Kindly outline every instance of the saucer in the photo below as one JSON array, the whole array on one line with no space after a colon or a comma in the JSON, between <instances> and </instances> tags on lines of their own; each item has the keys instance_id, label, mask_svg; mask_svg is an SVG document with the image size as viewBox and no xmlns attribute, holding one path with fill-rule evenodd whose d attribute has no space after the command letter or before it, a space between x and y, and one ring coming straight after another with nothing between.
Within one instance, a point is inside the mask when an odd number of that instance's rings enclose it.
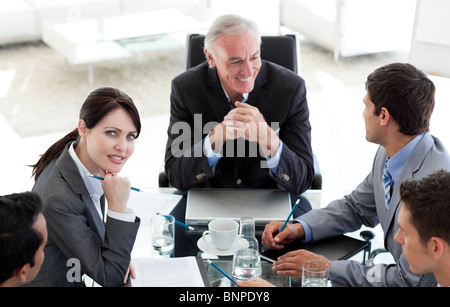
<instances>
[{"instance_id":1,"label":"saucer","mask_svg":"<svg viewBox=\"0 0 450 307\"><path fill-rule=\"evenodd\" d=\"M210 244L207 243L203 238L201 236L197 242L197 245L199 249L206 253L218 256L227 256L234 255L235 250L235 246L234 245L229 249L225 250L221 250L217 249L214 245ZM210 235L208 233L205 237Z\"/></svg>"}]
</instances>

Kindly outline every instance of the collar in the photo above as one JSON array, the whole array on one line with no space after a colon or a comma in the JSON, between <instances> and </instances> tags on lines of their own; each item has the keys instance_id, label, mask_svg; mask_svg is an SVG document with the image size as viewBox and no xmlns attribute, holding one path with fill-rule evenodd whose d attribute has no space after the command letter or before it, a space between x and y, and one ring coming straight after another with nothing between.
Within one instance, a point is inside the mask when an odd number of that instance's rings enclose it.
<instances>
[{"instance_id":1,"label":"collar","mask_svg":"<svg viewBox=\"0 0 450 307\"><path fill-rule=\"evenodd\" d=\"M231 102L230 97L223 86L220 80L219 81L227 99L230 103L231 106ZM242 94L243 96L243 100L240 102L245 103L248 99L249 93L244 93ZM231 108L233 108L232 105Z\"/></svg>"},{"instance_id":2,"label":"collar","mask_svg":"<svg viewBox=\"0 0 450 307\"><path fill-rule=\"evenodd\" d=\"M78 157L75 151L74 146L75 142L69 146L69 153L76 165L82 178L85 185L92 199L94 200L94 196L98 200L104 193L101 183L101 181L92 178L86 175L90 173L87 169L82 163ZM93 202L96 203L96 201Z\"/></svg>"},{"instance_id":3,"label":"collar","mask_svg":"<svg viewBox=\"0 0 450 307\"><path fill-rule=\"evenodd\" d=\"M421 134L417 136L392 157L387 160L386 162L388 170L392 177L392 179L395 183L397 181L407 160L411 153L422 138L425 134Z\"/></svg>"}]
</instances>

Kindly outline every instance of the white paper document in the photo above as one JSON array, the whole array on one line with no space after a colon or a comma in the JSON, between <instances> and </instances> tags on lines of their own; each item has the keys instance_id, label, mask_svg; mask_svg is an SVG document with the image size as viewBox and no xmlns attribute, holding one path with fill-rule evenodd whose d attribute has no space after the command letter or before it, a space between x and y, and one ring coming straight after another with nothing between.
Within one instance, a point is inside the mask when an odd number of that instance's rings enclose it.
<instances>
[{"instance_id":1,"label":"white paper document","mask_svg":"<svg viewBox=\"0 0 450 307\"><path fill-rule=\"evenodd\" d=\"M136 192L130 193L130 197L128 203L128 207L136 213L136 214L141 220L134 247L132 253L132 258L146 258L151 257L152 253L151 240L151 232L150 225L151 217L157 213L165 214L169 214L178 203L182 197L181 195L165 193L161 193L146 191L142 192Z\"/></svg>"},{"instance_id":2,"label":"white paper document","mask_svg":"<svg viewBox=\"0 0 450 307\"><path fill-rule=\"evenodd\" d=\"M181 195L146 191L142 192L136 192L130 193L130 195L128 203L128 207L134 211L139 218L145 217L149 217L157 213L165 214L169 214L178 203L182 197Z\"/></svg>"},{"instance_id":3,"label":"white paper document","mask_svg":"<svg viewBox=\"0 0 450 307\"><path fill-rule=\"evenodd\" d=\"M132 265L136 274L136 279L131 279L131 285L134 287L203 287L205 286L195 257L189 257L170 258L152 259L148 258L132 259Z\"/></svg>"}]
</instances>

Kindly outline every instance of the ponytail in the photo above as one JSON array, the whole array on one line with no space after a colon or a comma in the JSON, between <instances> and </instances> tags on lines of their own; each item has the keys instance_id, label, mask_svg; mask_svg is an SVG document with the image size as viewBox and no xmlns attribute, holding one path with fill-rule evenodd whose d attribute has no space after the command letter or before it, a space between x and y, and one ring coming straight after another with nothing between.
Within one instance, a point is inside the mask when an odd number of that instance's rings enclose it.
<instances>
[{"instance_id":1,"label":"ponytail","mask_svg":"<svg viewBox=\"0 0 450 307\"><path fill-rule=\"evenodd\" d=\"M65 148L67 144L78 140L78 127L61 139L55 143L49 148L47 150L41 157L35 165L30 166L33 167L32 174L32 178L34 175L36 181L42 172L55 158L59 157Z\"/></svg>"},{"instance_id":2,"label":"ponytail","mask_svg":"<svg viewBox=\"0 0 450 307\"><path fill-rule=\"evenodd\" d=\"M109 87L102 88L99 88L90 93L81 107L79 119L83 119L88 129L92 129L94 127L110 112L121 107L130 115L137 130L137 136L139 136L141 129L141 125L139 113L133 101L128 95L117 89ZM79 140L78 127L70 133L54 144L44 153L36 164L30 166L33 167L32 176L37 180L40 175L47 166L55 159L61 155L67 144L74 142Z\"/></svg>"}]
</instances>

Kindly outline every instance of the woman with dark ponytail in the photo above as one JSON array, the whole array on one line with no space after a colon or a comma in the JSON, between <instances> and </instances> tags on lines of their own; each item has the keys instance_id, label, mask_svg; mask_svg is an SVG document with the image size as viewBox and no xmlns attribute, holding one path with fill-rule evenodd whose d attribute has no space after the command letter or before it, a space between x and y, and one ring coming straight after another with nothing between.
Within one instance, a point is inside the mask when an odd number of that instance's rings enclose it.
<instances>
[{"instance_id":1,"label":"woman with dark ponytail","mask_svg":"<svg viewBox=\"0 0 450 307\"><path fill-rule=\"evenodd\" d=\"M43 213L47 220L48 242L45 248L45 259L39 274L29 286L77 286L84 285L81 278L84 273L103 286L121 286L125 281L129 272L130 256L141 220L127 206L131 186L128 179L117 175L134 151L135 141L140 133L141 125L138 111L131 98L120 90L112 88L99 88L89 95L82 106L77 128L50 147L33 167L33 175L36 181L33 191L40 195L44 204ZM95 175L104 177L103 182L88 176ZM105 197L108 205L105 215Z\"/></svg>"}]
</instances>

